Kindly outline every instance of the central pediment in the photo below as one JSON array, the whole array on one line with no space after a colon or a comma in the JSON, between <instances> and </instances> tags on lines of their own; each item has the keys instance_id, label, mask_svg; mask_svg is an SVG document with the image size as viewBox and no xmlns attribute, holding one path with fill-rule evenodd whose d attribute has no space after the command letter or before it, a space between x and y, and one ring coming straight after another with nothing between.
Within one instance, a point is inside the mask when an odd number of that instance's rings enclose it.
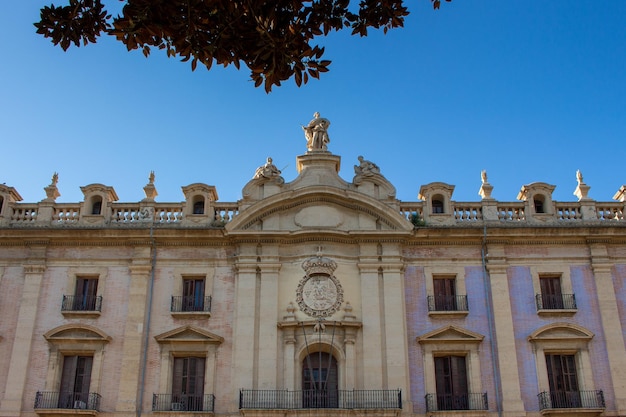
<instances>
[{"instance_id":1,"label":"central pediment","mask_svg":"<svg viewBox=\"0 0 626 417\"><path fill-rule=\"evenodd\" d=\"M238 216L225 226L228 234L243 231L294 232L308 230L328 230L341 231L354 233L360 231L388 231L411 232L413 228L411 223L401 215L398 209L359 192L323 186L310 186L293 191L277 194L253 204L240 212Z\"/></svg>"},{"instance_id":2,"label":"central pediment","mask_svg":"<svg viewBox=\"0 0 626 417\"><path fill-rule=\"evenodd\" d=\"M326 151L311 151L297 157L299 175L292 182L285 182L278 170L273 168L272 158L268 158L266 164L258 168L254 176L243 189L243 198L240 202L238 215L225 226L228 234L247 232L286 232L291 233L311 231L333 231L352 234L362 232L393 232L410 233L414 226L400 213L398 200L395 199L395 187L381 174L378 166L362 157L358 157L358 165L354 166L355 175L351 183L339 177L340 157Z\"/></svg>"}]
</instances>

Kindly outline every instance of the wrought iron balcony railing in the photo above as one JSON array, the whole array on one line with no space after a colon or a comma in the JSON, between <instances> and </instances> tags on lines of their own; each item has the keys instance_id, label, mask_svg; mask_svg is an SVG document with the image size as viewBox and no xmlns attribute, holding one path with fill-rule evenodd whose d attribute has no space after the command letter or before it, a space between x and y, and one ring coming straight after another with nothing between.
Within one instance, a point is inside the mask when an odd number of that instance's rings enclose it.
<instances>
[{"instance_id":1,"label":"wrought iron balcony railing","mask_svg":"<svg viewBox=\"0 0 626 417\"><path fill-rule=\"evenodd\" d=\"M280 390L241 390L239 408L244 409L312 409L328 408L341 409L402 409L401 390L327 390L302 390L298 391Z\"/></svg>"},{"instance_id":2,"label":"wrought iron balcony railing","mask_svg":"<svg viewBox=\"0 0 626 417\"><path fill-rule=\"evenodd\" d=\"M467 410L488 410L488 402L487 393L476 393L460 394L456 395L452 394L445 394L441 395L430 393L425 396L427 411Z\"/></svg>"},{"instance_id":3,"label":"wrought iron balcony railing","mask_svg":"<svg viewBox=\"0 0 626 417\"><path fill-rule=\"evenodd\" d=\"M435 311L468 311L468 304L466 295L447 296L437 295L430 295L427 297L428 307L428 311L432 312Z\"/></svg>"},{"instance_id":4,"label":"wrought iron balcony railing","mask_svg":"<svg viewBox=\"0 0 626 417\"><path fill-rule=\"evenodd\" d=\"M605 405L604 395L602 390L587 390L583 391L561 391L541 392L538 396L540 410L562 408L603 409Z\"/></svg>"},{"instance_id":5,"label":"wrought iron balcony railing","mask_svg":"<svg viewBox=\"0 0 626 417\"><path fill-rule=\"evenodd\" d=\"M89 410L100 411L100 406L101 396L96 393L57 392L47 391L38 391L36 394L34 409L66 409Z\"/></svg>"},{"instance_id":6,"label":"wrought iron balcony railing","mask_svg":"<svg viewBox=\"0 0 626 417\"><path fill-rule=\"evenodd\" d=\"M574 294L564 294L550 295L536 294L536 304L538 310L573 310L577 309L576 300Z\"/></svg>"},{"instance_id":7,"label":"wrought iron balcony railing","mask_svg":"<svg viewBox=\"0 0 626 417\"><path fill-rule=\"evenodd\" d=\"M203 312L207 313L211 311L211 296L200 297L190 296L171 296L171 312Z\"/></svg>"},{"instance_id":8,"label":"wrought iron balcony railing","mask_svg":"<svg viewBox=\"0 0 626 417\"><path fill-rule=\"evenodd\" d=\"M153 394L152 411L169 411L192 412L210 412L214 411L215 396L211 394L201 395L187 395L165 394Z\"/></svg>"},{"instance_id":9,"label":"wrought iron balcony railing","mask_svg":"<svg viewBox=\"0 0 626 417\"><path fill-rule=\"evenodd\" d=\"M73 311L77 312L84 311L96 311L101 312L102 302L102 296L91 296L69 295L64 295L62 303L62 311L68 312L69 311Z\"/></svg>"}]
</instances>

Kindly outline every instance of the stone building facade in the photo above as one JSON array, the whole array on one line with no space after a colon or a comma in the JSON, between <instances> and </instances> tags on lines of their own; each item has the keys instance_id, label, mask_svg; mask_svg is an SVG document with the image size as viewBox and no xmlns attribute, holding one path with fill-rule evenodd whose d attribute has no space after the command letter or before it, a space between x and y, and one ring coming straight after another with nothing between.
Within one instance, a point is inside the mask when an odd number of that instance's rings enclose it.
<instances>
[{"instance_id":1,"label":"stone building facade","mask_svg":"<svg viewBox=\"0 0 626 417\"><path fill-rule=\"evenodd\" d=\"M253 173L238 202L221 203L214 186L198 183L183 187L184 203L158 203L153 173L144 189L146 197L137 203L120 203L113 187L97 184L83 186L84 200L78 203L59 203L56 173L39 203L24 203L15 188L0 184L0 417L123 416L160 415L177 417L206 415L227 416L411 416L626 416L626 187L621 188L610 203L589 199L589 189L578 172L575 203L552 201L554 186L540 182L522 186L516 202L501 202L491 198L492 188L483 172L479 202L454 202L452 184L434 183L421 186L417 202L398 202L395 189L376 164L359 156L351 183L339 177L341 158L328 150L328 121L317 115L305 129L308 150L297 158L298 177L287 183L270 158Z\"/></svg>"}]
</instances>

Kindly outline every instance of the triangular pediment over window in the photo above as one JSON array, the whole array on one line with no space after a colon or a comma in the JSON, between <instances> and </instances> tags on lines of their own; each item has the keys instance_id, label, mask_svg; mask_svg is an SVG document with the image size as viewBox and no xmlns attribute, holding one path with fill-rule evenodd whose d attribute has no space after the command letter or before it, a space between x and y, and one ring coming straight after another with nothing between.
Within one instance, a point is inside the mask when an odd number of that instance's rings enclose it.
<instances>
[{"instance_id":1,"label":"triangular pediment over window","mask_svg":"<svg viewBox=\"0 0 626 417\"><path fill-rule=\"evenodd\" d=\"M219 344L223 342L223 337L199 328L191 326L184 326L155 336L156 341L161 344L166 343L192 343L215 344Z\"/></svg>"},{"instance_id":2,"label":"triangular pediment over window","mask_svg":"<svg viewBox=\"0 0 626 417\"><path fill-rule=\"evenodd\" d=\"M427 343L480 343L484 338L484 336L474 332L451 325L446 327L434 330L418 337L417 341L422 344Z\"/></svg>"}]
</instances>

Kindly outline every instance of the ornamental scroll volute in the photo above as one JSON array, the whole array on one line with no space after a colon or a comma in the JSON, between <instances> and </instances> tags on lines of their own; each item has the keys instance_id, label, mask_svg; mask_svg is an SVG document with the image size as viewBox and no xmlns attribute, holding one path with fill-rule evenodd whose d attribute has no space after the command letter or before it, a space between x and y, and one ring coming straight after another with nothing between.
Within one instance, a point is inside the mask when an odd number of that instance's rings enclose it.
<instances>
[{"instance_id":1,"label":"ornamental scroll volute","mask_svg":"<svg viewBox=\"0 0 626 417\"><path fill-rule=\"evenodd\" d=\"M296 291L296 300L301 310L310 317L323 318L331 316L340 309L343 302L343 289L338 279L334 276L334 272L337 267L336 262L329 258L318 255L307 259L302 263L302 267L305 271L305 275L300 281Z\"/></svg>"}]
</instances>

